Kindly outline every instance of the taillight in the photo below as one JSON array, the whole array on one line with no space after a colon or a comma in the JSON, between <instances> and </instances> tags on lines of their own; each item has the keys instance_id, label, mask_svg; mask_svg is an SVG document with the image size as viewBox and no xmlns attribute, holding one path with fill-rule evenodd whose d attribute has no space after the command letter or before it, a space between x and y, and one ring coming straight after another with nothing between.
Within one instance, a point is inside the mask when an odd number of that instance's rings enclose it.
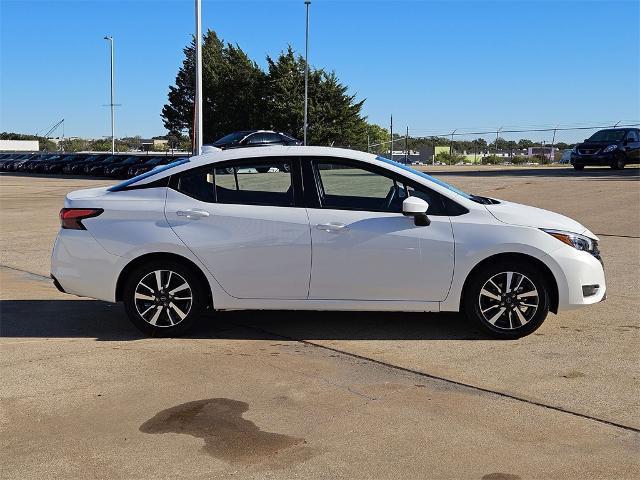
<instances>
[{"instance_id":1,"label":"taillight","mask_svg":"<svg viewBox=\"0 0 640 480\"><path fill-rule=\"evenodd\" d=\"M81 222L81 220L88 218L95 217L103 213L104 209L93 209L71 208L63 208L60 213L61 228L66 229L87 230Z\"/></svg>"}]
</instances>

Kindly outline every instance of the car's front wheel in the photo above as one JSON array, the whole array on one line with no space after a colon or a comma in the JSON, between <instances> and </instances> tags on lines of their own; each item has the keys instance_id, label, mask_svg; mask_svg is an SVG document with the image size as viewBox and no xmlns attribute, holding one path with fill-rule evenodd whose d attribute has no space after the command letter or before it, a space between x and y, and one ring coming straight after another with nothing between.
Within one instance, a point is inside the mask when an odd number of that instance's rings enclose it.
<instances>
[{"instance_id":1,"label":"car's front wheel","mask_svg":"<svg viewBox=\"0 0 640 480\"><path fill-rule=\"evenodd\" d=\"M200 280L191 268L174 261L153 261L139 267L129 274L124 286L123 295L125 310L129 318L136 327L144 333L151 336L166 337L178 336L183 334L193 327L206 308L208 297Z\"/></svg>"},{"instance_id":2,"label":"car's front wheel","mask_svg":"<svg viewBox=\"0 0 640 480\"><path fill-rule=\"evenodd\" d=\"M624 169L626 163L624 154L620 153L616 155L611 163L610 167L617 170Z\"/></svg>"},{"instance_id":3,"label":"car's front wheel","mask_svg":"<svg viewBox=\"0 0 640 480\"><path fill-rule=\"evenodd\" d=\"M493 336L502 339L516 339L530 334L538 328L546 319L549 309L549 285L539 270L525 262L508 263L500 262L479 271L471 278L464 295L464 310L467 317Z\"/></svg>"}]
</instances>

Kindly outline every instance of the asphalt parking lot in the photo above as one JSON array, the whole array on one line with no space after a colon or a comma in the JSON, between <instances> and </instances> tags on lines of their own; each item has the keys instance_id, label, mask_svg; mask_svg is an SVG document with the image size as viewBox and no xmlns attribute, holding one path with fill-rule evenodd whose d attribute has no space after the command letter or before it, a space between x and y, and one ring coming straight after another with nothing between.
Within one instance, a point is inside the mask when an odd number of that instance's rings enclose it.
<instances>
[{"instance_id":1,"label":"asphalt parking lot","mask_svg":"<svg viewBox=\"0 0 640 480\"><path fill-rule=\"evenodd\" d=\"M145 339L130 325L120 306L58 293L49 280L49 255L58 227L58 214L66 191L105 184L111 181L0 174L0 379L0 477L5 478L394 478L454 478L496 480L539 478L640 478L640 169L588 169L578 173L569 168L509 168L445 167L433 169L440 178L473 193L530 204L572 216L600 236L608 283L608 300L590 308L553 315L533 335L516 341L498 341L486 337L453 314L433 314L290 312L222 312L207 319L190 337L177 339Z\"/></svg>"}]
</instances>

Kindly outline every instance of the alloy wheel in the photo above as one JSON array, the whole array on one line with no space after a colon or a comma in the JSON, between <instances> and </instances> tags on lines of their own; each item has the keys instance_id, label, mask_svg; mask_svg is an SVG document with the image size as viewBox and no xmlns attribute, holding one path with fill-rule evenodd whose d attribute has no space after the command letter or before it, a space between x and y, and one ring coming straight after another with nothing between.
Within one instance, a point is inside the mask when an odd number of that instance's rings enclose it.
<instances>
[{"instance_id":1,"label":"alloy wheel","mask_svg":"<svg viewBox=\"0 0 640 480\"><path fill-rule=\"evenodd\" d=\"M480 291L478 298L479 309L485 321L494 327L505 330L514 330L522 327L531 321L536 313L540 302L538 291L534 284L528 277L521 273L510 271L495 274L486 281Z\"/></svg>"},{"instance_id":2,"label":"alloy wheel","mask_svg":"<svg viewBox=\"0 0 640 480\"><path fill-rule=\"evenodd\" d=\"M134 301L137 312L145 322L155 327L172 327L183 321L190 312L193 302L192 290L188 282L179 274L171 270L155 270L144 276L137 284L134 295Z\"/></svg>"}]
</instances>

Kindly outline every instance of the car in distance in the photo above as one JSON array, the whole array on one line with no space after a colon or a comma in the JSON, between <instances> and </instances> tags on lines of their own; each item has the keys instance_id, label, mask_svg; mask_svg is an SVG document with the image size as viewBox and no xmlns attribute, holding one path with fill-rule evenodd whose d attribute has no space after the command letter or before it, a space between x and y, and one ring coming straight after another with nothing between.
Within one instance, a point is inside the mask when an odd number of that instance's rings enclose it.
<instances>
[{"instance_id":1,"label":"car in distance","mask_svg":"<svg viewBox=\"0 0 640 480\"><path fill-rule=\"evenodd\" d=\"M614 169L623 169L626 164L640 162L640 129L636 128L613 128L598 131L582 143L575 146L571 154L571 163L576 170L581 170L588 165L600 165L609 166Z\"/></svg>"},{"instance_id":2,"label":"car in distance","mask_svg":"<svg viewBox=\"0 0 640 480\"><path fill-rule=\"evenodd\" d=\"M214 147L222 149L250 147L280 145L287 145L289 146L300 145L303 143L289 135L279 132L268 130L246 130L232 133L222 137L211 144Z\"/></svg>"},{"instance_id":3,"label":"car in distance","mask_svg":"<svg viewBox=\"0 0 640 480\"><path fill-rule=\"evenodd\" d=\"M130 177L136 176L147 172L157 167L170 163L177 159L174 157L162 156L164 157L154 157L148 160L144 163L140 165L135 165L130 167L127 172L127 176Z\"/></svg>"},{"instance_id":4,"label":"car in distance","mask_svg":"<svg viewBox=\"0 0 640 480\"><path fill-rule=\"evenodd\" d=\"M537 330L549 313L596 303L605 298L605 278L596 236L577 221L552 212L505 201L469 194L410 167L367 153L327 147L281 147L233 149L178 160L111 187L94 188L70 192L60 213L61 227L53 249L51 270L54 283L63 292L114 302L121 300L130 319L141 331L157 336L174 336L187 332L206 311L233 309L354 310L437 312L462 312L490 334L500 338L518 338Z\"/></svg>"}]
</instances>

